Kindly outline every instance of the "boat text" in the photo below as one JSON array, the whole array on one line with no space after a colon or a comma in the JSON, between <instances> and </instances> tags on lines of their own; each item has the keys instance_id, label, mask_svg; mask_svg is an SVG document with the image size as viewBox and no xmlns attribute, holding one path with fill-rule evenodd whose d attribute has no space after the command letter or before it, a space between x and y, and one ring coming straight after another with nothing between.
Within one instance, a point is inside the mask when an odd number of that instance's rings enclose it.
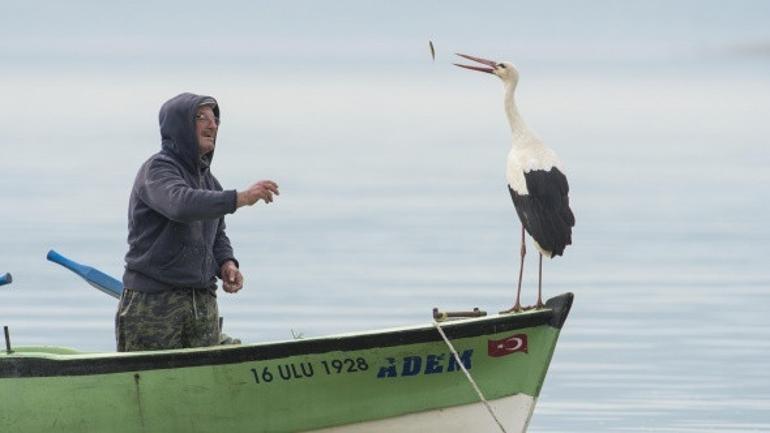
<instances>
[{"instance_id":1,"label":"boat text","mask_svg":"<svg viewBox=\"0 0 770 433\"><path fill-rule=\"evenodd\" d=\"M426 356L405 356L400 359L392 358L386 358L386 365L381 367L378 372L377 378L387 378L416 376L422 374L426 375L457 371L461 369L459 364L455 358L451 353L444 353L440 354L430 354ZM468 371L472 368L472 360L473 350L469 349L462 352L459 356L461 362Z\"/></svg>"},{"instance_id":2,"label":"boat text","mask_svg":"<svg viewBox=\"0 0 770 433\"><path fill-rule=\"evenodd\" d=\"M361 357L349 358L322 360L318 363L308 362L294 362L272 366L266 366L259 368L251 368L250 370L254 379L257 384L269 383L275 380L281 380L286 381L304 379L313 377L317 374L324 375L334 375L354 373L367 371L369 367L367 360Z\"/></svg>"}]
</instances>

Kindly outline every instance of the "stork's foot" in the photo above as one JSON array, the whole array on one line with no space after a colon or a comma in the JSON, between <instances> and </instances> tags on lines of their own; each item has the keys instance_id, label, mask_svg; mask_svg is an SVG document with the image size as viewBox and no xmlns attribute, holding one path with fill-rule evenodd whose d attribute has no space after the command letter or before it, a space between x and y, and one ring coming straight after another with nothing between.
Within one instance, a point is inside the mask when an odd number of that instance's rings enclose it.
<instances>
[{"instance_id":1,"label":"stork's foot","mask_svg":"<svg viewBox=\"0 0 770 433\"><path fill-rule=\"evenodd\" d=\"M537 310L545 308L545 304L540 300L538 300L538 302L534 305L532 305L524 307L522 308L526 311L531 310Z\"/></svg>"},{"instance_id":2,"label":"stork's foot","mask_svg":"<svg viewBox=\"0 0 770 433\"><path fill-rule=\"evenodd\" d=\"M523 306L519 304L516 305L510 309L500 312L500 314L511 313L516 313L533 310L537 310L545 308L545 304L541 301L533 305Z\"/></svg>"},{"instance_id":3,"label":"stork's foot","mask_svg":"<svg viewBox=\"0 0 770 433\"><path fill-rule=\"evenodd\" d=\"M515 305L509 309L498 312L501 314L518 313L523 311L526 309L517 301Z\"/></svg>"}]
</instances>

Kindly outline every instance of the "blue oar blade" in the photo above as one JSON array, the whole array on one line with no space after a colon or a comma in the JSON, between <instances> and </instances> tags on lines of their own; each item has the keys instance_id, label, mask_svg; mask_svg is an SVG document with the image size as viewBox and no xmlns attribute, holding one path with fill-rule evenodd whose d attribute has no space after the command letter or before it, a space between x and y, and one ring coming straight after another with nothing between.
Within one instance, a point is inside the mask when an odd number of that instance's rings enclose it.
<instances>
[{"instance_id":1,"label":"blue oar blade","mask_svg":"<svg viewBox=\"0 0 770 433\"><path fill-rule=\"evenodd\" d=\"M123 287L122 282L92 267L80 264L65 257L54 250L50 250L46 256L48 260L61 265L78 275L91 285L105 293L119 299L123 291Z\"/></svg>"},{"instance_id":2,"label":"blue oar blade","mask_svg":"<svg viewBox=\"0 0 770 433\"><path fill-rule=\"evenodd\" d=\"M12 275L10 273L6 273L2 275L0 275L0 286L4 285L9 284L13 281Z\"/></svg>"},{"instance_id":3,"label":"blue oar blade","mask_svg":"<svg viewBox=\"0 0 770 433\"><path fill-rule=\"evenodd\" d=\"M116 298L120 298L124 289L122 283L114 278L95 269L93 269L89 272L87 281L90 285L107 294Z\"/></svg>"}]
</instances>

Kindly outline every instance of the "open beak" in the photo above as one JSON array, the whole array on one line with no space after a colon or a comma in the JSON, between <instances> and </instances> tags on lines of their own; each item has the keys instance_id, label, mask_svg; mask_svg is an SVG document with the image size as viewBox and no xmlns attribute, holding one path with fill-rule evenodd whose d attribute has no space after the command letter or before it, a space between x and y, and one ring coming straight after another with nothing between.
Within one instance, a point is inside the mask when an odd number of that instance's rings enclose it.
<instances>
[{"instance_id":1,"label":"open beak","mask_svg":"<svg viewBox=\"0 0 770 433\"><path fill-rule=\"evenodd\" d=\"M493 73L494 69L497 64L496 62L489 60L459 53L455 53L456 55L488 66L489 67L472 66L460 64L455 63L456 66L477 71L489 73Z\"/></svg>"}]
</instances>

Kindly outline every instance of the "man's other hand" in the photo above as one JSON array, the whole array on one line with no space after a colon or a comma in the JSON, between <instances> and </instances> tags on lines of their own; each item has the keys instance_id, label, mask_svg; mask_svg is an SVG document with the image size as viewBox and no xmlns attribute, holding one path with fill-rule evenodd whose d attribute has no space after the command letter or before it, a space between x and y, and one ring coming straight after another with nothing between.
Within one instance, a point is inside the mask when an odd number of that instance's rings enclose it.
<instances>
[{"instance_id":1,"label":"man's other hand","mask_svg":"<svg viewBox=\"0 0 770 433\"><path fill-rule=\"evenodd\" d=\"M261 199L266 203L271 203L274 199L274 195L279 195L278 185L274 182L270 180L263 180L254 184L245 190L237 193L237 207L239 208L246 205L251 206Z\"/></svg>"},{"instance_id":2,"label":"man's other hand","mask_svg":"<svg viewBox=\"0 0 770 433\"><path fill-rule=\"evenodd\" d=\"M229 260L221 266L220 272L223 283L223 290L228 293L237 293L243 286L243 277L240 271L233 261Z\"/></svg>"}]
</instances>

